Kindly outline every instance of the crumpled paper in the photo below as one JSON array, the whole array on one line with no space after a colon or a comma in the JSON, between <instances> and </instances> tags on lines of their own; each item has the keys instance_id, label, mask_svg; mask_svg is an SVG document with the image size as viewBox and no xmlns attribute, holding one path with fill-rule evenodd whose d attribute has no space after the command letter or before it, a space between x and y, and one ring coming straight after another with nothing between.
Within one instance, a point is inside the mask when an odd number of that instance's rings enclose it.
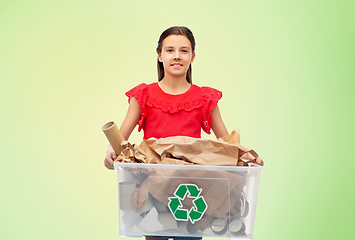
<instances>
[{"instance_id":1,"label":"crumpled paper","mask_svg":"<svg viewBox=\"0 0 355 240\"><path fill-rule=\"evenodd\" d=\"M123 149L116 161L120 162L135 163L166 164L177 164L190 165L188 164L223 166L248 166L248 163L255 162L258 156L254 150L244 147L240 145L240 135L239 130L234 130L230 135L216 140L212 140L178 136L158 139L154 138L142 141L140 145L131 144L126 141L122 142ZM216 218L228 219L228 217L239 217L242 213L242 190L245 184L245 180L244 176L237 173L233 173L225 171L195 171L193 175L195 179L193 183L204 189L204 197L209 199L209 206L206 212L200 221L200 229L203 230ZM144 203L149 195L153 196L156 200L167 206L169 197L172 196L177 186L185 182L189 177L189 171L184 172L172 169L138 170L129 169L139 180L140 178L140 187L136 189L131 199L131 203L133 208L136 212L140 211ZM226 184L218 180L221 176L230 179L229 188L226 188ZM206 181L207 176L212 181ZM185 206L189 209L192 205ZM148 176L154 176L154 178L148 178ZM170 180L169 176L175 176Z\"/></svg>"},{"instance_id":2,"label":"crumpled paper","mask_svg":"<svg viewBox=\"0 0 355 240\"><path fill-rule=\"evenodd\" d=\"M204 139L180 136L163 138L160 139L152 138L145 140L138 146L130 143L126 141L122 142L123 150L116 160L117 162L140 163L167 164L194 164L203 165L226 166L248 166L248 163L255 162L258 156L254 150L244 147L240 145L240 137L239 130L233 130L231 134L225 137L215 140Z\"/></svg>"}]
</instances>

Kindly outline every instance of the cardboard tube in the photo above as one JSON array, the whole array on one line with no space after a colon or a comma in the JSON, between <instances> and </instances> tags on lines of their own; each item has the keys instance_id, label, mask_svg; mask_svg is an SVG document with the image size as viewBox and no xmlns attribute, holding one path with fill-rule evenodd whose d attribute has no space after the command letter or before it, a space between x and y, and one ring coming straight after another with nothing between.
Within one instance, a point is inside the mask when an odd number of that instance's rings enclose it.
<instances>
[{"instance_id":1,"label":"cardboard tube","mask_svg":"<svg viewBox=\"0 0 355 240\"><path fill-rule=\"evenodd\" d=\"M248 201L245 201L244 212L242 213L241 218L244 218L248 215L249 211L249 205Z\"/></svg>"},{"instance_id":2,"label":"cardboard tube","mask_svg":"<svg viewBox=\"0 0 355 240\"><path fill-rule=\"evenodd\" d=\"M111 145L117 156L118 155L120 154L122 149L121 145L122 141L126 141L125 140L122 135L115 122L111 121L111 122L106 123L102 128L103 131Z\"/></svg>"},{"instance_id":3,"label":"cardboard tube","mask_svg":"<svg viewBox=\"0 0 355 240\"><path fill-rule=\"evenodd\" d=\"M239 213L235 215L235 217L239 217L243 218L247 216L249 211L249 204L246 199L244 192L241 192L241 199L238 201L236 203L233 208Z\"/></svg>"},{"instance_id":4,"label":"cardboard tube","mask_svg":"<svg viewBox=\"0 0 355 240\"><path fill-rule=\"evenodd\" d=\"M189 221L187 225L187 230L189 234L193 234L197 233L200 227L200 226L199 222L196 222L193 224Z\"/></svg>"},{"instance_id":5,"label":"cardboard tube","mask_svg":"<svg viewBox=\"0 0 355 240\"><path fill-rule=\"evenodd\" d=\"M214 235L214 232L212 230L210 225L208 226L207 227L204 231L203 229L203 236L209 236Z\"/></svg>"},{"instance_id":6,"label":"cardboard tube","mask_svg":"<svg viewBox=\"0 0 355 240\"><path fill-rule=\"evenodd\" d=\"M246 227L245 226L244 222L240 219L235 219L231 221L230 220L229 226L229 230L232 234L234 236L242 236L245 232Z\"/></svg>"},{"instance_id":7,"label":"cardboard tube","mask_svg":"<svg viewBox=\"0 0 355 240\"><path fill-rule=\"evenodd\" d=\"M181 231L187 234L193 235L194 234L198 232L199 228L199 222L195 222L195 224L190 223L192 222L186 221L179 221L178 224L178 226L179 224L178 229Z\"/></svg>"},{"instance_id":8,"label":"cardboard tube","mask_svg":"<svg viewBox=\"0 0 355 240\"><path fill-rule=\"evenodd\" d=\"M213 232L217 235L222 235L226 233L227 231L227 227L228 225L226 220L222 219L215 219L211 224L211 228Z\"/></svg>"}]
</instances>

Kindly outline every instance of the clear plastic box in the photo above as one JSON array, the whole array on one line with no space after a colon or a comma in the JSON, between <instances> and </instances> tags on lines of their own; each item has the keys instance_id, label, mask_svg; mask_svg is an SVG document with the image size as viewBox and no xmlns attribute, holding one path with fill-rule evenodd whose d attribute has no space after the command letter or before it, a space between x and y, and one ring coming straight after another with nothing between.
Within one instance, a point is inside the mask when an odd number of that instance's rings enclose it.
<instances>
[{"instance_id":1,"label":"clear plastic box","mask_svg":"<svg viewBox=\"0 0 355 240\"><path fill-rule=\"evenodd\" d=\"M178 236L201 237L225 237L237 239L252 239L258 190L260 174L263 168L253 163L250 167L217 166L185 165L154 164L122 163L115 162L115 169L118 174L119 220L119 227L120 237L164 236L170 238Z\"/></svg>"}]
</instances>

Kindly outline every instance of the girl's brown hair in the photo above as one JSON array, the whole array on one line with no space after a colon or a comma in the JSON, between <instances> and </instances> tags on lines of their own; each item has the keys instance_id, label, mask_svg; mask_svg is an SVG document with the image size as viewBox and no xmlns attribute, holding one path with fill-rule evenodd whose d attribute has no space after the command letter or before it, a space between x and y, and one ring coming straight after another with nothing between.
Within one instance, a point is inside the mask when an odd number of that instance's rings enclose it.
<instances>
[{"instance_id":1,"label":"girl's brown hair","mask_svg":"<svg viewBox=\"0 0 355 240\"><path fill-rule=\"evenodd\" d=\"M195 40L193 34L189 28L181 26L175 26L167 29L161 34L159 39L157 48L156 50L158 54L160 54L162 50L162 43L165 38L171 35L183 35L183 36L187 37L191 44L192 50L193 53L195 50ZM161 81L164 77L164 67L162 62L161 61L160 63L158 58L157 61L158 81ZM187 71L186 78L187 82L191 84L192 84L192 74L191 63Z\"/></svg>"}]
</instances>

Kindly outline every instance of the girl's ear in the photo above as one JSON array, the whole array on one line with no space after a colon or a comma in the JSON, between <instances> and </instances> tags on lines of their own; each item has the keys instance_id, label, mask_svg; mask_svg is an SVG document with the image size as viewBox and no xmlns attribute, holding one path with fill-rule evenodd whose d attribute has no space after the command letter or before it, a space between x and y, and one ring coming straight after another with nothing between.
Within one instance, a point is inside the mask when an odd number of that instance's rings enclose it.
<instances>
[{"instance_id":1,"label":"girl's ear","mask_svg":"<svg viewBox=\"0 0 355 240\"><path fill-rule=\"evenodd\" d=\"M194 52L192 56L190 64L191 62L192 64L194 60L196 55L195 52Z\"/></svg>"},{"instance_id":2,"label":"girl's ear","mask_svg":"<svg viewBox=\"0 0 355 240\"><path fill-rule=\"evenodd\" d=\"M157 51L158 57L159 62L164 62L162 60L161 53L158 53Z\"/></svg>"}]
</instances>

